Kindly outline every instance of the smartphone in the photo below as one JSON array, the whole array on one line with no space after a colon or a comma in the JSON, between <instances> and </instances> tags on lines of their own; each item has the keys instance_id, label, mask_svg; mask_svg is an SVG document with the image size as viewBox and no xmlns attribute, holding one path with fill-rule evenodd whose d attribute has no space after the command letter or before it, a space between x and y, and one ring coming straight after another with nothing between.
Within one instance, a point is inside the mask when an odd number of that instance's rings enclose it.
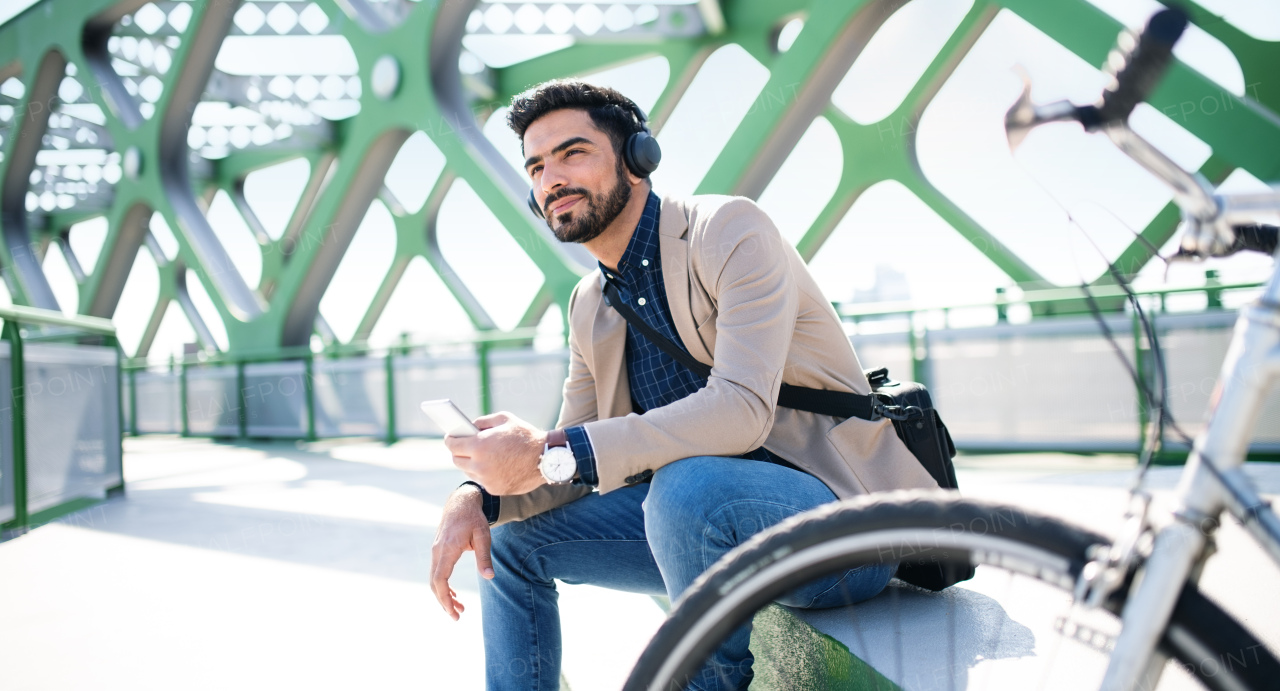
<instances>
[{"instance_id":1,"label":"smartphone","mask_svg":"<svg viewBox=\"0 0 1280 691\"><path fill-rule=\"evenodd\" d=\"M424 400L421 404L422 411L430 417L445 434L458 437L478 435L479 430L463 412L449 399Z\"/></svg>"}]
</instances>

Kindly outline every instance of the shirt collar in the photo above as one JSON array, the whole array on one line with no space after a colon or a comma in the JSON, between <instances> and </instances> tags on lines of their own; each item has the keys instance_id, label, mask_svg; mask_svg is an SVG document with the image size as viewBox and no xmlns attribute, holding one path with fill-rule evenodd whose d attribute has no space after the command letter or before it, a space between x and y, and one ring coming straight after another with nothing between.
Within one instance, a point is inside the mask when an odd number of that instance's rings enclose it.
<instances>
[{"instance_id":1,"label":"shirt collar","mask_svg":"<svg viewBox=\"0 0 1280 691\"><path fill-rule=\"evenodd\" d=\"M636 271L652 271L658 268L658 230L661 201L656 194L650 191L640 220L619 263L617 274L624 275ZM608 271L601 264L601 271Z\"/></svg>"}]
</instances>

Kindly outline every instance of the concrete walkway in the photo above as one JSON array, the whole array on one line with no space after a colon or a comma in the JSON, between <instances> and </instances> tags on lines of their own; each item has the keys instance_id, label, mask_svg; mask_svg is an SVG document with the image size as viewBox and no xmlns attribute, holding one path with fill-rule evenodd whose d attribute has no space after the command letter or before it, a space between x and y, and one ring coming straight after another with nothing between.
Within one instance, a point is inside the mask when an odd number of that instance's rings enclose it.
<instances>
[{"instance_id":1,"label":"concrete walkway","mask_svg":"<svg viewBox=\"0 0 1280 691\"><path fill-rule=\"evenodd\" d=\"M432 533L444 498L461 480L439 441L409 440L388 447L376 441L229 445L167 436L126 440L127 496L92 507L0 545L0 689L481 689L483 660L473 562L466 556L452 581L469 611L455 624L440 611L426 583ZM1128 459L1043 455L964 458L959 479L968 494L1011 501L1068 516L1102 530L1123 508ZM650 598L583 586L562 586L566 678L575 691L619 688L634 659L664 616ZM1230 524L1219 541L1230 558L1209 563L1206 588L1278 648L1280 572ZM1280 466L1254 468L1268 493L1280 494ZM1171 485L1177 469L1157 470L1156 484Z\"/></svg>"}]
</instances>

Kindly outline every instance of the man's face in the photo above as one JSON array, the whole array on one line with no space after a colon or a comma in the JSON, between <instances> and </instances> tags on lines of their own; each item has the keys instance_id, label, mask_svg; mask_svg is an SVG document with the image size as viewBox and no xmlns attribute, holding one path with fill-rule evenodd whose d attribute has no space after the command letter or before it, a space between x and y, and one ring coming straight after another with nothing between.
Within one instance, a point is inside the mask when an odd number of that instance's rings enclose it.
<instances>
[{"instance_id":1,"label":"man's face","mask_svg":"<svg viewBox=\"0 0 1280 691\"><path fill-rule=\"evenodd\" d=\"M562 109L543 116L530 125L524 134L525 168L531 180L535 196L555 236L563 242L585 243L600 235L626 207L631 195L631 180L608 135L596 127L584 110Z\"/></svg>"}]
</instances>

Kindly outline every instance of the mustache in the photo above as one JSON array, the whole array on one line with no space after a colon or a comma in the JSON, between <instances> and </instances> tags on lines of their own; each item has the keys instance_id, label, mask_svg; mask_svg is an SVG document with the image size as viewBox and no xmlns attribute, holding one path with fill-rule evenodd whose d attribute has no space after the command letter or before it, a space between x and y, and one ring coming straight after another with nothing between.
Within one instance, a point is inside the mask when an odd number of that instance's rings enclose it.
<instances>
[{"instance_id":1,"label":"mustache","mask_svg":"<svg viewBox=\"0 0 1280 691\"><path fill-rule=\"evenodd\" d=\"M550 209L554 203L567 196L580 195L585 199L591 199L591 194L584 188L564 188L549 195L544 202L544 215L549 215Z\"/></svg>"}]
</instances>

